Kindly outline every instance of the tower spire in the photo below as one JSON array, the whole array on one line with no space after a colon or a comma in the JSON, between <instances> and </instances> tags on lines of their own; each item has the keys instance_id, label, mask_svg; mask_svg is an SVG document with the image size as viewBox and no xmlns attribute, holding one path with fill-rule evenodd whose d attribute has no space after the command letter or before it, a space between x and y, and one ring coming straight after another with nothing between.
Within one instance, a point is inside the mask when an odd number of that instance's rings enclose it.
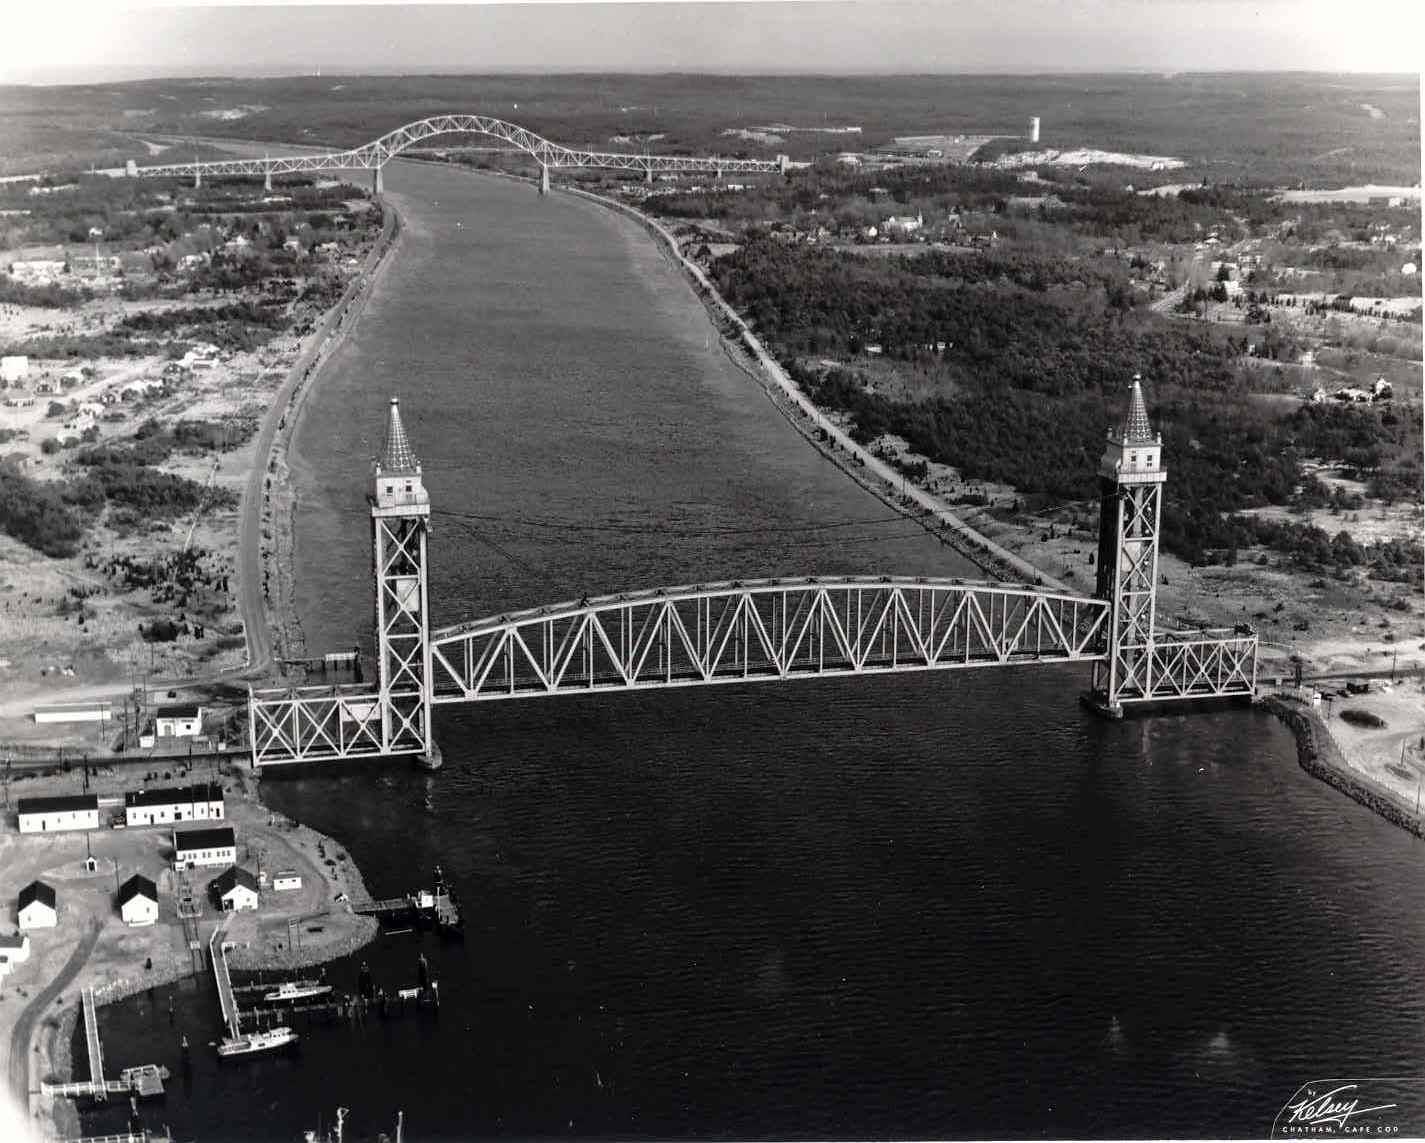
<instances>
[{"instance_id":1,"label":"tower spire","mask_svg":"<svg viewBox=\"0 0 1425 1143\"><path fill-rule=\"evenodd\" d=\"M1142 391L1140 374L1135 373L1124 416L1120 438L1126 444L1150 444L1156 441L1148 416Z\"/></svg>"},{"instance_id":2,"label":"tower spire","mask_svg":"<svg viewBox=\"0 0 1425 1143\"><path fill-rule=\"evenodd\" d=\"M399 398L392 395L390 402L387 429L384 448L378 464L378 470L383 473L420 473L420 466L407 437L399 410Z\"/></svg>"}]
</instances>

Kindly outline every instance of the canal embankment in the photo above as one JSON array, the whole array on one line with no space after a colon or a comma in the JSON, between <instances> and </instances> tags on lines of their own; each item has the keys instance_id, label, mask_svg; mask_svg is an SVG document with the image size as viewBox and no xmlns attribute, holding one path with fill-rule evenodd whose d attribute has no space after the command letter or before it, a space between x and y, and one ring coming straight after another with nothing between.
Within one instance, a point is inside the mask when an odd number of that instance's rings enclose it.
<instances>
[{"instance_id":1,"label":"canal embankment","mask_svg":"<svg viewBox=\"0 0 1425 1143\"><path fill-rule=\"evenodd\" d=\"M1419 837L1425 838L1425 816L1355 767L1351 765L1318 712L1307 703L1291 695L1279 693L1262 697L1260 705L1280 719L1292 732L1296 741L1298 762L1304 770L1385 819Z\"/></svg>"},{"instance_id":2,"label":"canal embankment","mask_svg":"<svg viewBox=\"0 0 1425 1143\"><path fill-rule=\"evenodd\" d=\"M296 492L290 475L289 452L311 391L320 383L325 367L365 306L385 267L392 262L402 233L399 215L389 201L383 201L383 230L357 277L330 311L290 370L265 420L257 454L263 463L255 464L243 497L240 565L250 666L257 670L272 665L272 659L291 660L305 655L305 642L300 615L295 605L295 531Z\"/></svg>"}]
</instances>

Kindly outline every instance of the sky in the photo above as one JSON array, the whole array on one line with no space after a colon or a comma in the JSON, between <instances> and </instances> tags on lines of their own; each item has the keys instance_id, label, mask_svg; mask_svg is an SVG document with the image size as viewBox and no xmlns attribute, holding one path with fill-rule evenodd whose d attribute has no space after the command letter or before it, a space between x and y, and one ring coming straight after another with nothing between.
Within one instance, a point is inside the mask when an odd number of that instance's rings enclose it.
<instances>
[{"instance_id":1,"label":"sky","mask_svg":"<svg viewBox=\"0 0 1425 1143\"><path fill-rule=\"evenodd\" d=\"M1335 0L883 0L740 2L574 3L534 0L516 4L210 3L170 6L147 0L18 0L5 15L7 50L0 64L0 82L79 82L190 74L292 74L379 71L629 71L934 73L957 72L1307 70L1420 73L1425 29L1422 0L1375 0L1359 9Z\"/></svg>"}]
</instances>

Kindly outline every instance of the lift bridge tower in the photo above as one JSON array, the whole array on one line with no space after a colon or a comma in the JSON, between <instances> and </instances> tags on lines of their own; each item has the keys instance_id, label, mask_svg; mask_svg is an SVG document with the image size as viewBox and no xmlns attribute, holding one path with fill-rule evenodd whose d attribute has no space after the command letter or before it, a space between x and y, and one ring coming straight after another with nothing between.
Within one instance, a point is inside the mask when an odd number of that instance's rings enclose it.
<instances>
[{"instance_id":1,"label":"lift bridge tower","mask_svg":"<svg viewBox=\"0 0 1425 1143\"><path fill-rule=\"evenodd\" d=\"M429 496L423 484L421 466L411 447L401 419L398 397L391 397L384 449L373 467L369 500L372 524L374 571L376 586L376 625L381 736L383 753L419 753L424 764L432 770L440 765L440 753L433 739L430 703L431 655L429 629L427 541L430 510Z\"/></svg>"},{"instance_id":2,"label":"lift bridge tower","mask_svg":"<svg viewBox=\"0 0 1425 1143\"><path fill-rule=\"evenodd\" d=\"M1095 662L1089 705L1111 717L1122 717L1125 704L1168 702L1192 698L1237 697L1255 692L1257 637L1250 630L1160 631L1155 628L1163 489L1168 475L1162 463L1162 436L1153 431L1146 409L1140 377L1135 375L1122 422L1109 430L1100 468L1100 531L1097 561L1097 597L1110 603L1104 659Z\"/></svg>"}]
</instances>

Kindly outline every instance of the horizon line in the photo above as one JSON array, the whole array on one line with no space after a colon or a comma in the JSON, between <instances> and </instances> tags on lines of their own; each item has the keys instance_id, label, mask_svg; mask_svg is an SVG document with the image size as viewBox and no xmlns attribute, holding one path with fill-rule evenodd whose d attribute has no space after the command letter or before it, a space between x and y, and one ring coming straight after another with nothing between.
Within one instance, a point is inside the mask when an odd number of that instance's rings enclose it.
<instances>
[{"instance_id":1,"label":"horizon line","mask_svg":"<svg viewBox=\"0 0 1425 1143\"><path fill-rule=\"evenodd\" d=\"M600 69L537 66L471 70L451 65L420 65L412 68L375 65L368 67L346 65L325 74L320 71L267 70L260 65L235 69L208 70L203 66L167 72L85 79L27 79L0 83L0 90L17 88L106 86L168 81L468 77L590 76L644 78L681 76L725 78L873 78L896 79L965 77L1036 78L1106 76L1160 77L1164 79L1229 76L1344 76L1412 78L1419 84L1421 72L1385 70L1298 68L1249 68L1215 69L1132 67L1066 68L975 68L932 70L885 70L877 68L845 68L832 71L813 69L686 69L682 68ZM102 65L97 71L125 72L141 70L120 65ZM64 68L36 68L39 75Z\"/></svg>"}]
</instances>

